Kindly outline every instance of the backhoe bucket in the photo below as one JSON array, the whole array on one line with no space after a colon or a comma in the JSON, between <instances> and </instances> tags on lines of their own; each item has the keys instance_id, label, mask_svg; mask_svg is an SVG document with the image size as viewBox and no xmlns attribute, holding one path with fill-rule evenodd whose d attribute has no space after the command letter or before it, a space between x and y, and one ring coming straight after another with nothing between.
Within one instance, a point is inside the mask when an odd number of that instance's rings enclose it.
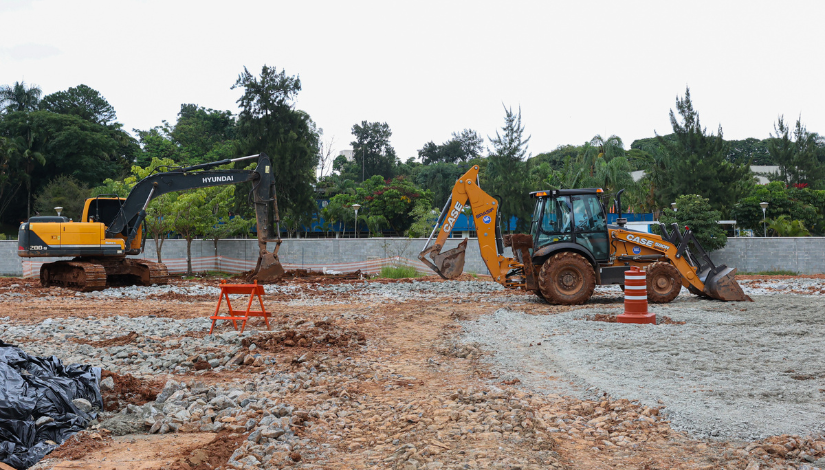
<instances>
[{"instance_id":1,"label":"backhoe bucket","mask_svg":"<svg viewBox=\"0 0 825 470\"><path fill-rule=\"evenodd\" d=\"M750 297L744 294L742 289L735 279L736 268L729 268L723 265L708 274L704 282L705 286L704 293L711 298L724 301L753 301Z\"/></svg>"},{"instance_id":2,"label":"backhoe bucket","mask_svg":"<svg viewBox=\"0 0 825 470\"><path fill-rule=\"evenodd\" d=\"M423 251L419 258L433 269L443 278L449 280L458 278L462 273L465 262L467 239L464 239L457 247L442 253L437 253L437 245L429 249L433 263L429 262L423 255L427 253Z\"/></svg>"}]
</instances>

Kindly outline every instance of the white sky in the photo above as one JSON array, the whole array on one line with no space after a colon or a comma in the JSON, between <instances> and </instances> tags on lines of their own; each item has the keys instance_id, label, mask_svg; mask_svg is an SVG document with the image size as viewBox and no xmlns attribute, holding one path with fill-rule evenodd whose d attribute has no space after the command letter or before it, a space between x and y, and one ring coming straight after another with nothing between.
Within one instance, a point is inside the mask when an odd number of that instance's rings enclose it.
<instances>
[{"instance_id":1,"label":"white sky","mask_svg":"<svg viewBox=\"0 0 825 470\"><path fill-rule=\"evenodd\" d=\"M393 131L392 144L403 161L429 141L446 142L452 133L469 127L483 136L494 135L503 123L503 105L521 107L526 133L532 135L529 148L534 155L562 144L580 144L597 134L621 136L627 149L632 140L670 132L668 113L688 84L703 124L714 132L721 122L727 139L766 138L780 113L793 122L800 113L809 130L825 134L825 26L825 1L698 1L684 2L466 1L402 2L316 1L49 1L0 0L0 85L22 80L41 86L44 95L84 83L98 90L114 107L126 129L148 129L166 120L174 123L182 102L236 112L240 90L229 90L245 66L256 76L264 63L300 77L303 87L296 106L308 112L337 151L350 147L352 125L363 120L387 122Z\"/></svg>"}]
</instances>

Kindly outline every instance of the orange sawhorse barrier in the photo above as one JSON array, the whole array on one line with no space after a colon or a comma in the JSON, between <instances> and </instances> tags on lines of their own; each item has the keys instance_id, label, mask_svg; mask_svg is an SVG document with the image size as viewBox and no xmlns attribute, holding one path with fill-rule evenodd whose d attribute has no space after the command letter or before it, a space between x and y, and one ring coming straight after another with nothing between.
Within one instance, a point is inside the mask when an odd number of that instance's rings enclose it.
<instances>
[{"instance_id":1,"label":"orange sawhorse barrier","mask_svg":"<svg viewBox=\"0 0 825 470\"><path fill-rule=\"evenodd\" d=\"M210 317L212 324L209 334L212 334L216 321L221 320L231 320L237 331L237 321L242 321L240 333L243 333L246 323L250 317L263 317L268 331L270 328L268 320L271 316L270 312L266 311L263 303L262 296L264 292L263 286L257 284L256 280L254 284L227 284L226 281L221 281L221 292L218 304L214 315ZM232 307L229 296L232 294L250 295L247 303L246 310L236 310ZM228 310L228 316L219 315L221 304L225 297ZM260 304L261 311L251 310L252 304L256 296Z\"/></svg>"}]
</instances>

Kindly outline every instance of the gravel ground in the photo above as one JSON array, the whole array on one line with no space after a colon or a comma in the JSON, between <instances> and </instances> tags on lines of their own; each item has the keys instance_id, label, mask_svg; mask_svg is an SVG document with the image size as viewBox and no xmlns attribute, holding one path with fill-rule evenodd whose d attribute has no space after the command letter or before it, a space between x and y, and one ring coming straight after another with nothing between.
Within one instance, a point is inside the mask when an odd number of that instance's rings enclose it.
<instances>
[{"instance_id":1,"label":"gravel ground","mask_svg":"<svg viewBox=\"0 0 825 470\"><path fill-rule=\"evenodd\" d=\"M531 315L503 308L490 315L463 324L465 341L480 344L483 349L494 353L491 358L497 368L514 372L525 387L548 393L569 393L583 397L592 397L601 393L636 400L648 406L662 405L674 428L686 431L697 437L752 439L781 434L811 435L824 432L822 401L825 389L825 368L819 360L825 329L820 317L824 302L819 296L787 295L780 296L754 296L754 302L725 303L681 297L668 306L651 306L650 311L684 324L634 325L585 320L597 314L622 314L621 307L580 309L555 315ZM563 380L547 380L546 374Z\"/></svg>"}]
</instances>

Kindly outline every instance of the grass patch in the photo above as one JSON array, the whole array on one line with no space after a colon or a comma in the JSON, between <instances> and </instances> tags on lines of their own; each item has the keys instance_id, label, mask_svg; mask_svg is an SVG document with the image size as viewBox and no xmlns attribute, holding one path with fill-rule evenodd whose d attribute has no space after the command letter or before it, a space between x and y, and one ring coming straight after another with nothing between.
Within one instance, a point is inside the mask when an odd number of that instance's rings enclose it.
<instances>
[{"instance_id":1,"label":"grass patch","mask_svg":"<svg viewBox=\"0 0 825 470\"><path fill-rule=\"evenodd\" d=\"M383 266L379 275L380 278L400 279L403 278L414 278L422 276L414 267L407 266L401 265L396 266Z\"/></svg>"},{"instance_id":2,"label":"grass patch","mask_svg":"<svg viewBox=\"0 0 825 470\"><path fill-rule=\"evenodd\" d=\"M764 275L768 276L775 275L773 276L780 275L795 276L799 274L799 273L793 271L785 270L780 270L778 271L772 271L750 272L737 272L737 275Z\"/></svg>"}]
</instances>

